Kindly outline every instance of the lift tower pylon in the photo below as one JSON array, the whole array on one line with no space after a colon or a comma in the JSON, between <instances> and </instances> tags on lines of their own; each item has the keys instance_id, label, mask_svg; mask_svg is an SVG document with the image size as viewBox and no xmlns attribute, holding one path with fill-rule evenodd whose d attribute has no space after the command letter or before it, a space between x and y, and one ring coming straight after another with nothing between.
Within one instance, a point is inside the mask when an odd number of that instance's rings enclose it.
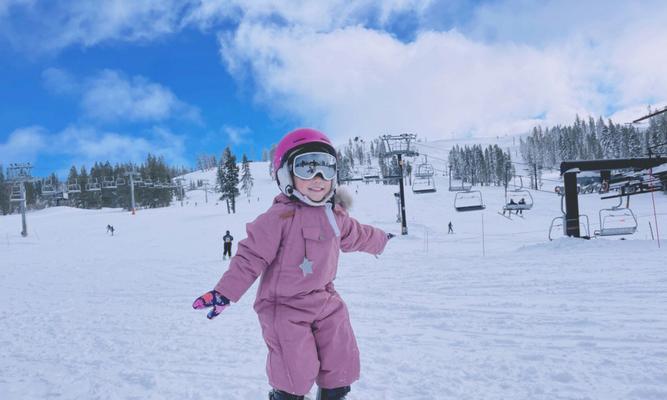
<instances>
[{"instance_id":1,"label":"lift tower pylon","mask_svg":"<svg viewBox=\"0 0 667 400\"><path fill-rule=\"evenodd\" d=\"M397 177L399 181L399 188L401 208L401 222L402 226L400 234L405 235L408 233L407 229L405 207L404 185L403 178L403 163L402 156L411 157L415 157L420 154L415 149L411 147L411 142L416 140L416 134L402 134L400 135L384 135L380 138L384 141L386 150L383 157L391 157L396 156L397 158L399 169L399 176Z\"/></svg>"}]
</instances>

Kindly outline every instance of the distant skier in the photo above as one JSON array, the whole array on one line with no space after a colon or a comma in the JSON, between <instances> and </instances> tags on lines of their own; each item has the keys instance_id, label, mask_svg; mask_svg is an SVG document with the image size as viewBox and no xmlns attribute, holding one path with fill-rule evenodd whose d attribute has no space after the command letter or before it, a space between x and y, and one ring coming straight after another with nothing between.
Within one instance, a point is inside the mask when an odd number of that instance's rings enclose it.
<instances>
[{"instance_id":1,"label":"distant skier","mask_svg":"<svg viewBox=\"0 0 667 400\"><path fill-rule=\"evenodd\" d=\"M254 307L258 315L268 349L267 371L272 389L268 397L273 400L302 400L315 382L319 385L317 399L342 400L350 390L350 385L359 379L360 367L359 353L346 305L334 287L339 252L361 251L377 255L381 253L392 236L375 227L361 224L349 216L346 210L351 204L352 196L336 188L337 165L336 152L329 139L322 133L312 129L297 129L284 137L277 146L273 162L277 182L281 192L274 200L269 210L247 225L247 238L239 242L237 253L214 289L197 298L193 304L194 309L211 308L207 318L215 318L232 302L237 302L261 274Z\"/></svg>"},{"instance_id":2,"label":"distant skier","mask_svg":"<svg viewBox=\"0 0 667 400\"><path fill-rule=\"evenodd\" d=\"M450 221L448 225L448 234L454 234L453 227L453 225L451 221Z\"/></svg>"},{"instance_id":3,"label":"distant skier","mask_svg":"<svg viewBox=\"0 0 667 400\"><path fill-rule=\"evenodd\" d=\"M230 230L227 230L225 235L223 237L223 248L224 246L223 255L223 259L226 259L227 256L231 257L232 256L231 251L232 247L232 243L234 239L230 234Z\"/></svg>"},{"instance_id":4,"label":"distant skier","mask_svg":"<svg viewBox=\"0 0 667 400\"><path fill-rule=\"evenodd\" d=\"M111 234L111 236L114 236L114 232L115 230L113 226L109 224L108 223L106 230L106 232Z\"/></svg>"}]
</instances>

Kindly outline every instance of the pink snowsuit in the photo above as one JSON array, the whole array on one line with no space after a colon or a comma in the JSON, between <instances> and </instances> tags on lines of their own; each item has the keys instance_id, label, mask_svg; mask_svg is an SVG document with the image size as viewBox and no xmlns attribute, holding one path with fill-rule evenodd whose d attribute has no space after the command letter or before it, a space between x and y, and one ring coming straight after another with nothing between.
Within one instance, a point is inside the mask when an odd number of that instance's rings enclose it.
<instances>
[{"instance_id":1,"label":"pink snowsuit","mask_svg":"<svg viewBox=\"0 0 667 400\"><path fill-rule=\"evenodd\" d=\"M254 305L263 331L263 337L268 347L267 370L270 386L297 395L306 395L315 381L322 388L335 388L350 385L359 378L360 368L359 353L346 306L334 288L339 252L362 251L373 254L381 254L388 240L382 230L358 222L339 206L332 208L330 203L324 206L312 207L281 194L274 199L273 207L246 226L248 237L239 242L237 252L215 289L233 302L237 302L258 277L262 275Z\"/></svg>"}]
</instances>

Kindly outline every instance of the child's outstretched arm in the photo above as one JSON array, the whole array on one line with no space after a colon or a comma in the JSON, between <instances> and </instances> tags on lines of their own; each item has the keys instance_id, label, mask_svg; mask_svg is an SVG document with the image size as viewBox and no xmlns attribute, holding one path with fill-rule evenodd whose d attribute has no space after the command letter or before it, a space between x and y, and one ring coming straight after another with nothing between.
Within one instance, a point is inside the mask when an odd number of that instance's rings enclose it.
<instances>
[{"instance_id":1,"label":"child's outstretched arm","mask_svg":"<svg viewBox=\"0 0 667 400\"><path fill-rule=\"evenodd\" d=\"M206 293L195 300L193 307L197 309L209 307L214 307L208 315L209 319L214 318L231 302L237 302L269 264L271 264L278 252L286 219L280 212L272 208L252 222L246 225L247 237L239 242L236 255L232 259L228 269L215 286L214 290Z\"/></svg>"},{"instance_id":2,"label":"child's outstretched arm","mask_svg":"<svg viewBox=\"0 0 667 400\"><path fill-rule=\"evenodd\" d=\"M368 225L361 224L345 212L341 232L341 250L344 252L363 251L372 254L378 254L382 253L389 238L387 234L381 229Z\"/></svg>"},{"instance_id":3,"label":"child's outstretched arm","mask_svg":"<svg viewBox=\"0 0 667 400\"><path fill-rule=\"evenodd\" d=\"M273 261L277 255L283 234L283 227L286 221L284 209L282 213L273 207L268 211L261 215L254 221L246 225L247 237L239 242L236 254L232 259L228 269L215 286L215 290L227 297L233 302L237 302L259 276Z\"/></svg>"}]
</instances>

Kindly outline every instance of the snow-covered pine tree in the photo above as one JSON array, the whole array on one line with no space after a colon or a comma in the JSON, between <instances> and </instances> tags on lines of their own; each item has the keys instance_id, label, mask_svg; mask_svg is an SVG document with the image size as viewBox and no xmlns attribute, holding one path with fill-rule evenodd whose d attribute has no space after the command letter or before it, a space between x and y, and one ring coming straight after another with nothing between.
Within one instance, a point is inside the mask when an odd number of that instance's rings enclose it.
<instances>
[{"instance_id":1,"label":"snow-covered pine tree","mask_svg":"<svg viewBox=\"0 0 667 400\"><path fill-rule=\"evenodd\" d=\"M225 200L227 205L228 213L235 213L235 199L240 193L238 188L239 180L239 169L236 163L236 158L229 147L226 147L223 153L218 172L218 176L221 192L220 200Z\"/></svg>"},{"instance_id":2,"label":"snow-covered pine tree","mask_svg":"<svg viewBox=\"0 0 667 400\"><path fill-rule=\"evenodd\" d=\"M345 180L350 178L352 174L349 161L338 149L337 151L338 173L339 179Z\"/></svg>"},{"instance_id":3,"label":"snow-covered pine tree","mask_svg":"<svg viewBox=\"0 0 667 400\"><path fill-rule=\"evenodd\" d=\"M251 174L248 157L244 153L242 157L241 176L241 190L246 196L249 200L252 190L254 184L254 180Z\"/></svg>"},{"instance_id":4,"label":"snow-covered pine tree","mask_svg":"<svg viewBox=\"0 0 667 400\"><path fill-rule=\"evenodd\" d=\"M268 156L269 166L269 173L273 180L275 180L275 177L273 169L273 162L275 153L277 146L278 145L274 144L270 148Z\"/></svg>"}]
</instances>

